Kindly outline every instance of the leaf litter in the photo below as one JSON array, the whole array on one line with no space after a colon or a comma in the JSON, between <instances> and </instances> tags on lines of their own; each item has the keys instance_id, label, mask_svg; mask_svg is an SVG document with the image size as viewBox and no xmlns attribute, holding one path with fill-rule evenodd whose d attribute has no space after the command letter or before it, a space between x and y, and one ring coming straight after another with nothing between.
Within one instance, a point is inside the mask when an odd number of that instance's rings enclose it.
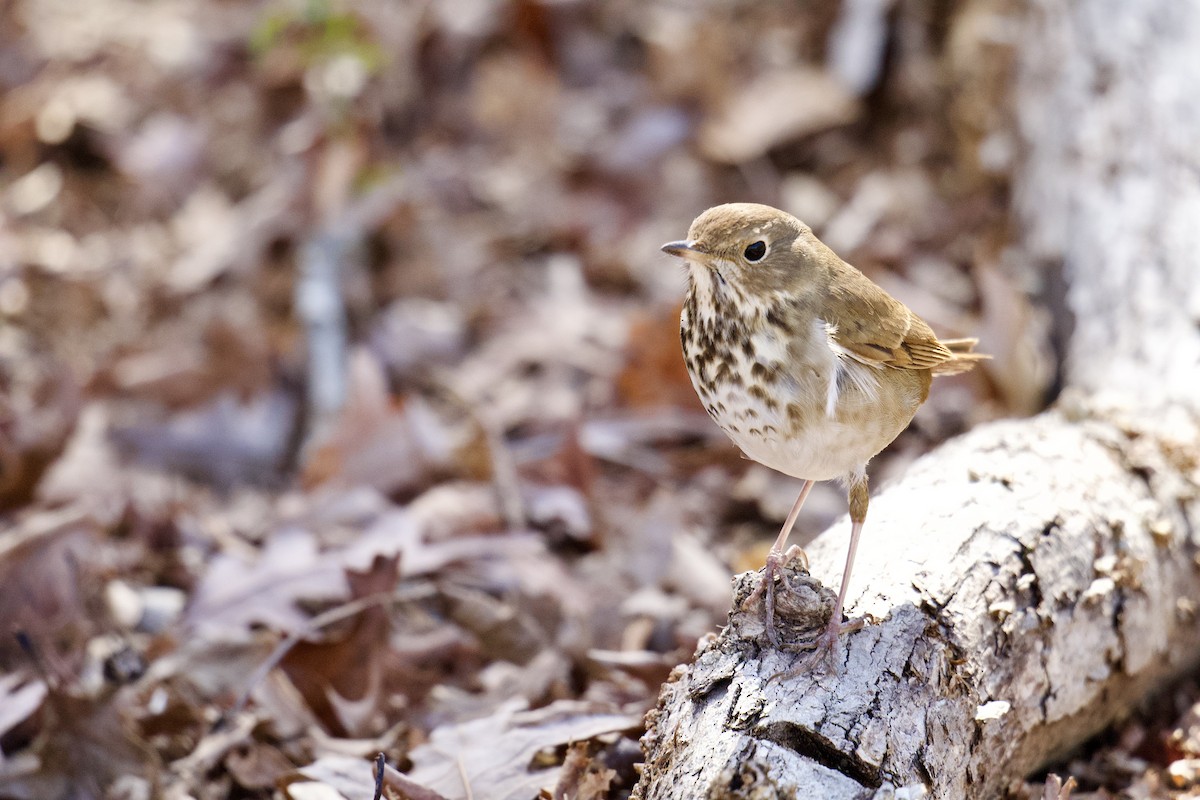
<instances>
[{"instance_id":1,"label":"leaf litter","mask_svg":"<svg viewBox=\"0 0 1200 800\"><path fill-rule=\"evenodd\" d=\"M906 1L883 17L840 12L841 4L516 3L259 0L241 3L16 0L0 8L0 660L0 798L372 798L374 756L384 754L386 798L626 798L636 780L641 722L663 679L728 612L730 569L756 565L787 508L782 484L740 458L700 410L678 356L677 323L683 276L656 251L705 206L748 197L790 207L950 336L982 331L1003 357L935 393L911 429L878 462L883 475L976 421L1039 409L1056 374L1048 311L1036 297L1039 278L1012 255L1001 143L1014 135L1002 92L1008 61L988 23L1004 24L1005 4L979 0L935 23ZM1196 697L1165 712L1178 728L1145 727L1072 770L1091 797L1125 784L1150 797L1180 796L1196 783ZM816 494L798 528L811 536L844 510ZM1049 780L1026 787L1032 797L1072 791Z\"/></svg>"}]
</instances>

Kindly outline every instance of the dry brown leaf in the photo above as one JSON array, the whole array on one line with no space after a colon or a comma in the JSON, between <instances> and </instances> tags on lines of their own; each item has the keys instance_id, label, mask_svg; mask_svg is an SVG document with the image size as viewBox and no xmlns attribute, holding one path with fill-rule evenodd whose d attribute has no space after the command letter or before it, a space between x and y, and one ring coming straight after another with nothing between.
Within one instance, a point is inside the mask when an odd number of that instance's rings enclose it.
<instances>
[{"instance_id":1,"label":"dry brown leaf","mask_svg":"<svg viewBox=\"0 0 1200 800\"><path fill-rule=\"evenodd\" d=\"M1071 793L1078 785L1074 778L1069 776L1065 782L1058 775L1050 774L1046 779L1043 795L1043 800L1069 800Z\"/></svg>"},{"instance_id":2,"label":"dry brown leaf","mask_svg":"<svg viewBox=\"0 0 1200 800\"><path fill-rule=\"evenodd\" d=\"M385 377L377 361L365 351L357 351L349 363L347 402L337 418L308 445L301 467L302 483L309 488L325 485L340 486L372 486L384 492L410 492L421 487L437 474L450 470L461 436L444 423L434 409L418 397L412 397L401 403L394 402L387 388Z\"/></svg>"},{"instance_id":3,"label":"dry brown leaf","mask_svg":"<svg viewBox=\"0 0 1200 800\"><path fill-rule=\"evenodd\" d=\"M225 756L234 749L252 741L253 732L259 720L249 714L241 714L222 726L217 726L199 738L188 755L172 763L171 768L173 773L193 782L201 779L224 760Z\"/></svg>"},{"instance_id":4,"label":"dry brown leaf","mask_svg":"<svg viewBox=\"0 0 1200 800\"><path fill-rule=\"evenodd\" d=\"M338 735L361 736L379 732L379 723L389 630L388 611L380 605L372 605L355 615L349 628L321 641L300 641L287 653L280 665L328 730ZM387 557L377 556L366 572L347 571L346 576L350 589L350 600L357 600L389 594L395 589L399 574L398 568L399 556Z\"/></svg>"},{"instance_id":5,"label":"dry brown leaf","mask_svg":"<svg viewBox=\"0 0 1200 800\"><path fill-rule=\"evenodd\" d=\"M287 632L302 629L309 618L296 605L299 600L340 600L346 597L347 587L341 565L319 552L314 533L297 528L284 528L271 535L254 564L228 553L218 553L213 557L196 590L186 618L188 625L206 637L244 639L253 624L265 624L273 630Z\"/></svg>"},{"instance_id":6,"label":"dry brown leaf","mask_svg":"<svg viewBox=\"0 0 1200 800\"><path fill-rule=\"evenodd\" d=\"M0 739L35 713L41 706L47 694L47 686L43 680L29 680L18 672L8 675L0 675Z\"/></svg>"},{"instance_id":7,"label":"dry brown leaf","mask_svg":"<svg viewBox=\"0 0 1200 800\"><path fill-rule=\"evenodd\" d=\"M30 363L12 364L0 354L0 512L21 506L30 500L42 475L60 455L73 430L82 405L79 388L74 379L65 369L50 367L35 359Z\"/></svg>"},{"instance_id":8,"label":"dry brown leaf","mask_svg":"<svg viewBox=\"0 0 1200 800\"><path fill-rule=\"evenodd\" d=\"M1034 307L1026 293L1020 290L1012 276L994 264L983 263L976 265L975 278L979 285L984 311L980 335L994 357L986 366L987 372L996 375L996 383L1008 410L1016 414L1030 414L1040 409L1043 405L1057 366L1050 340L1050 325L1045 310Z\"/></svg>"},{"instance_id":9,"label":"dry brown leaf","mask_svg":"<svg viewBox=\"0 0 1200 800\"><path fill-rule=\"evenodd\" d=\"M46 695L41 732L28 750L33 759L26 762L0 760L0 782L6 797L34 800L72 796L104 797L106 788L118 780L132 779L151 788L157 783L162 767L159 755L133 731L127 711L131 696L123 692L97 698L76 695L53 689Z\"/></svg>"},{"instance_id":10,"label":"dry brown leaf","mask_svg":"<svg viewBox=\"0 0 1200 800\"><path fill-rule=\"evenodd\" d=\"M417 509L416 502L404 510L395 510L382 515L363 531L337 558L339 563L361 569L377 555L400 554L402 575L408 577L435 574L456 563L470 564L478 572L508 573L518 560L545 557L545 547L540 535L523 531L478 534L462 526L493 520L484 509L487 505L494 509L494 500L481 505L474 501L482 497L471 484L448 484L431 491L439 498L428 497L432 502ZM466 520L452 517L442 501L466 503ZM447 510L447 517L437 519L436 509Z\"/></svg>"},{"instance_id":11,"label":"dry brown leaf","mask_svg":"<svg viewBox=\"0 0 1200 800\"><path fill-rule=\"evenodd\" d=\"M672 310L654 315L639 315L631 325L625 365L616 382L620 403L633 408L668 406L703 413L703 407L698 398L685 368L679 344L679 306Z\"/></svg>"},{"instance_id":12,"label":"dry brown leaf","mask_svg":"<svg viewBox=\"0 0 1200 800\"><path fill-rule=\"evenodd\" d=\"M88 611L89 589L99 592L99 578L88 556L98 549L100 532L95 524L74 509L30 515L22 524L0 533L0 664L28 663L32 657L53 683L70 684L78 674L84 660L87 641L103 624ZM26 637L33 647L33 653L23 653L17 642L17 634Z\"/></svg>"},{"instance_id":13,"label":"dry brown leaf","mask_svg":"<svg viewBox=\"0 0 1200 800\"><path fill-rule=\"evenodd\" d=\"M144 407L127 409L131 412L115 426L113 437L126 452L144 465L192 476L207 483L226 488L245 485L277 485L297 410L294 400L284 392L274 391L243 402L231 393L221 394L205 405L169 416L151 413Z\"/></svg>"},{"instance_id":14,"label":"dry brown leaf","mask_svg":"<svg viewBox=\"0 0 1200 800\"><path fill-rule=\"evenodd\" d=\"M78 423L63 453L47 472L38 489L38 498L52 506L79 503L89 508L100 507L111 511L128 491L118 461L117 451L108 438L109 413L102 403L92 402L81 411Z\"/></svg>"},{"instance_id":15,"label":"dry brown leaf","mask_svg":"<svg viewBox=\"0 0 1200 800\"><path fill-rule=\"evenodd\" d=\"M576 741L570 744L562 768L562 773L550 796L555 800L601 800L605 798L616 773L601 763L593 759L589 752L588 743Z\"/></svg>"},{"instance_id":16,"label":"dry brown leaf","mask_svg":"<svg viewBox=\"0 0 1200 800\"><path fill-rule=\"evenodd\" d=\"M252 742L232 750L226 756L223 763L238 784L245 789L256 790L274 788L279 778L294 769L294 765L277 748L261 742Z\"/></svg>"},{"instance_id":17,"label":"dry brown leaf","mask_svg":"<svg viewBox=\"0 0 1200 800\"><path fill-rule=\"evenodd\" d=\"M706 155L716 161L728 164L743 163L762 156L774 147L808 135L852 122L863 112L857 100L845 87L823 70L806 67L795 67L762 74L745 86L731 92L721 110L703 125L699 134L699 146Z\"/></svg>"},{"instance_id":18,"label":"dry brown leaf","mask_svg":"<svg viewBox=\"0 0 1200 800\"><path fill-rule=\"evenodd\" d=\"M465 780L475 797L487 797L496 800L525 800L556 784L563 768L559 765L534 770L535 757L540 753L573 742L585 741L602 734L639 728L641 724L641 714L611 712L588 703L560 700L536 711L523 711L523 700L507 703L488 716L467 722L442 726L431 731L429 742L414 749L409 756L415 765L408 775L416 782L429 787L453 800L466 797Z\"/></svg>"},{"instance_id":19,"label":"dry brown leaf","mask_svg":"<svg viewBox=\"0 0 1200 800\"><path fill-rule=\"evenodd\" d=\"M373 767L370 761L342 756L326 756L296 771L296 779L287 782L282 788L289 800L336 800L341 797L347 800L372 800L374 793ZM443 796L418 784L388 765L385 769L383 797L387 800L446 800ZM320 786L336 794L318 793L313 790L313 786Z\"/></svg>"}]
</instances>

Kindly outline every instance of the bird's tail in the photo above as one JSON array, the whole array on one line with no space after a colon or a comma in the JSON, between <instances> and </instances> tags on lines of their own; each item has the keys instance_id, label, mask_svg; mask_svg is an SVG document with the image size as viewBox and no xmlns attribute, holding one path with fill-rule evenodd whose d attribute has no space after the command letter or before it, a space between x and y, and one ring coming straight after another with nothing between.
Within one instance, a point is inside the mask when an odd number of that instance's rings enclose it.
<instances>
[{"instance_id":1,"label":"bird's tail","mask_svg":"<svg viewBox=\"0 0 1200 800\"><path fill-rule=\"evenodd\" d=\"M974 347L978 344L978 338L961 338L957 339L940 340L942 344L953 354L951 358L936 365L931 369L935 375L951 375L969 371L978 361L991 359L991 355L973 352Z\"/></svg>"}]
</instances>

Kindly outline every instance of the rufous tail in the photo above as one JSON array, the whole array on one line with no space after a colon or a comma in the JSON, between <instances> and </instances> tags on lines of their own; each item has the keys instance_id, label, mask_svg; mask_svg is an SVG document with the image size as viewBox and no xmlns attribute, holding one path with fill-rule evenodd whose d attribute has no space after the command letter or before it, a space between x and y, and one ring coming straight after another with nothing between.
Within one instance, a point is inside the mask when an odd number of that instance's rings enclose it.
<instances>
[{"instance_id":1,"label":"rufous tail","mask_svg":"<svg viewBox=\"0 0 1200 800\"><path fill-rule=\"evenodd\" d=\"M958 338L939 341L952 353L952 358L938 364L931 369L935 375L950 375L962 373L971 370L978 361L991 359L991 355L973 352L974 347L978 344L978 338Z\"/></svg>"}]
</instances>

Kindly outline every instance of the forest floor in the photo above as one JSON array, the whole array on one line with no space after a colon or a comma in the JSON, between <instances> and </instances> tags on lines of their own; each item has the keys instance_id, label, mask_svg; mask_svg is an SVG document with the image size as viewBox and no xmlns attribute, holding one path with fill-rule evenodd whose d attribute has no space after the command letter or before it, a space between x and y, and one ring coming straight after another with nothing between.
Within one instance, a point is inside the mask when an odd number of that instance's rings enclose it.
<instances>
[{"instance_id":1,"label":"forest floor","mask_svg":"<svg viewBox=\"0 0 1200 800\"><path fill-rule=\"evenodd\" d=\"M0 798L370 798L375 754L408 776L388 778L387 797L626 798L636 780L642 719L665 679L728 614L732 574L758 567L799 486L740 457L698 406L680 359L677 328L684 273L659 250L708 205L740 198L767 202L801 215L828 244L949 336L977 335L996 359L984 369L939 381L913 425L871 468L877 486L946 439L984 420L1037 413L1054 394L1058 340L1054 278L1023 262L1012 241L1007 179L1018 148L1004 105L1009 52L1003 3L969 3L945 22L902 0L886 20L886 33L838 15L839 4L508 1L325 3L98 0L15 0L0 7L0 629ZM1200 798L1200 693L1195 682L1167 690L1157 703L1054 771L1080 783L1072 798ZM801 542L845 516L838 487L818 486L796 528ZM1014 796L1043 797L1041 779L1014 789Z\"/></svg>"}]
</instances>

